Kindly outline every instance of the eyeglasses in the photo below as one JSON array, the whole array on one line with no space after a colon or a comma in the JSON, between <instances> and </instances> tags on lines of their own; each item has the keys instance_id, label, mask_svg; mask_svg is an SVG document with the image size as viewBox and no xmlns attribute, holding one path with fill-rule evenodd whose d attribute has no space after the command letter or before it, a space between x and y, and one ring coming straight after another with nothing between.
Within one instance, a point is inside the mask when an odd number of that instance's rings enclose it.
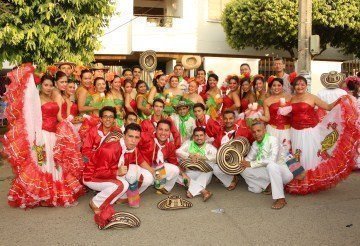
<instances>
[{"instance_id":1,"label":"eyeglasses","mask_svg":"<svg viewBox=\"0 0 360 246\"><path fill-rule=\"evenodd\" d=\"M112 115L105 115L101 117L104 119L112 119L116 118Z\"/></svg>"}]
</instances>

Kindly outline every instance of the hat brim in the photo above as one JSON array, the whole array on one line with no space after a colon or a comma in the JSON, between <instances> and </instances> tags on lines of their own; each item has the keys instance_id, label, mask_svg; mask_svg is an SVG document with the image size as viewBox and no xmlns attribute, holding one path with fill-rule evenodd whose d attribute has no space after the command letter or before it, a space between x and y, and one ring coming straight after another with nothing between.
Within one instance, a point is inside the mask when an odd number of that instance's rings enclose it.
<instances>
[{"instance_id":1,"label":"hat brim","mask_svg":"<svg viewBox=\"0 0 360 246\"><path fill-rule=\"evenodd\" d=\"M237 138L232 140L227 144L229 144L234 147L234 148L238 150L239 154L243 156L246 156L250 150L250 143L247 138L243 137L239 137Z\"/></svg>"},{"instance_id":2,"label":"hat brim","mask_svg":"<svg viewBox=\"0 0 360 246\"><path fill-rule=\"evenodd\" d=\"M335 89L340 87L340 85L344 80L346 76L342 73L338 73L339 77L339 79L338 80L333 82L329 82L328 79L330 73L324 73L320 76L320 80L323 86L328 89Z\"/></svg>"},{"instance_id":3,"label":"hat brim","mask_svg":"<svg viewBox=\"0 0 360 246\"><path fill-rule=\"evenodd\" d=\"M74 68L76 65L75 63L71 62L58 62L53 64L55 65L55 66L59 68L60 66L65 65L69 65Z\"/></svg>"},{"instance_id":4,"label":"hat brim","mask_svg":"<svg viewBox=\"0 0 360 246\"><path fill-rule=\"evenodd\" d=\"M199 56L185 55L183 56L182 57L181 62L184 68L189 70L191 69L195 69L200 67L202 63L201 57ZM195 60L195 62L190 63L189 60Z\"/></svg>"},{"instance_id":5,"label":"hat brim","mask_svg":"<svg viewBox=\"0 0 360 246\"><path fill-rule=\"evenodd\" d=\"M229 144L223 144L219 149L217 153L217 158L216 156L217 163L221 171L222 171L226 174L232 175L236 175L241 173L245 170L244 169L241 165L241 161L243 160L243 156L237 151L237 149Z\"/></svg>"},{"instance_id":6,"label":"hat brim","mask_svg":"<svg viewBox=\"0 0 360 246\"><path fill-rule=\"evenodd\" d=\"M157 205L157 207L161 210L177 210L190 208L194 205L191 202L186 200L182 198L180 198L183 204L183 206L177 206L171 207L167 205L167 203L168 199L172 199L168 197L168 198L161 200Z\"/></svg>"},{"instance_id":7,"label":"hat brim","mask_svg":"<svg viewBox=\"0 0 360 246\"><path fill-rule=\"evenodd\" d=\"M98 226L100 227L98 228L102 230L111 229L117 229L132 228L139 227L141 222L139 218L136 216L130 213L126 212L118 212L113 215L111 220L108 224L103 227Z\"/></svg>"},{"instance_id":8,"label":"hat brim","mask_svg":"<svg viewBox=\"0 0 360 246\"><path fill-rule=\"evenodd\" d=\"M185 168L183 169L197 170L203 172L209 172L213 171L213 169L209 164L204 161L198 160L200 161L195 162L195 163L190 160L191 159L186 159L184 160L183 160L179 163L180 167Z\"/></svg>"},{"instance_id":9,"label":"hat brim","mask_svg":"<svg viewBox=\"0 0 360 246\"><path fill-rule=\"evenodd\" d=\"M157 67L157 59L156 52L151 50L149 50L140 54L139 61L140 67L144 70L150 72L155 71ZM147 62L150 60L153 62L151 63Z\"/></svg>"}]
</instances>

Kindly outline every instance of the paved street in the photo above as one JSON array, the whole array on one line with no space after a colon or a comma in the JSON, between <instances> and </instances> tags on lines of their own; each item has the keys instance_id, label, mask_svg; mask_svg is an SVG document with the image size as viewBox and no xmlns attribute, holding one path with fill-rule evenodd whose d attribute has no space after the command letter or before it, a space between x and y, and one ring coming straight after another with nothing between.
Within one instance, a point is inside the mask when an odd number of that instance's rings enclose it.
<instances>
[{"instance_id":1,"label":"paved street","mask_svg":"<svg viewBox=\"0 0 360 246\"><path fill-rule=\"evenodd\" d=\"M288 204L284 209L277 211L270 209L271 201L270 196L259 194L253 194L247 191L243 182L232 192L226 191L220 184L213 182L208 188L215 194L207 203L203 203L199 198L192 199L193 207L185 210L171 211L160 211L155 204L166 196L154 194L154 189L148 189L142 197L140 209L131 209L124 205L115 205L116 210L122 210L134 213L141 219L141 226L136 229L115 230L101 231L96 228L88 202L92 192L81 198L78 206L70 208L38 208L26 210L10 208L6 199L11 179L11 171L7 163L0 166L0 209L1 213L0 228L0 245L266 245L358 245L360 240L360 172L353 173L349 179L339 185L334 189L314 195L302 196L288 196ZM225 214L216 214L210 211L217 208L224 208ZM184 190L177 186L173 193L184 195Z\"/></svg>"}]
</instances>

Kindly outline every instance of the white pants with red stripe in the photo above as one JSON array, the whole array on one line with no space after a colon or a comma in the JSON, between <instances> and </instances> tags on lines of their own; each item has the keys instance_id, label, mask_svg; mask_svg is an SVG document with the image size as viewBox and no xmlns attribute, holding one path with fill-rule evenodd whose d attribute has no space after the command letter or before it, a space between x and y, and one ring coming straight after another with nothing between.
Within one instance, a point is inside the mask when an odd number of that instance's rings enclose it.
<instances>
[{"instance_id":1,"label":"white pants with red stripe","mask_svg":"<svg viewBox=\"0 0 360 246\"><path fill-rule=\"evenodd\" d=\"M142 182L140 182L139 188L139 192L140 194L146 190L149 186L153 184L154 180L153 175L147 170L135 164L130 164L128 168L128 172L127 173L124 177L127 182L131 184L135 183L136 181L140 181L140 177L142 176ZM127 194L122 194L121 199L127 198Z\"/></svg>"},{"instance_id":2,"label":"white pants with red stripe","mask_svg":"<svg viewBox=\"0 0 360 246\"><path fill-rule=\"evenodd\" d=\"M293 179L293 175L290 171L287 166L276 164L278 163L270 162L266 167L252 168L247 168L240 174L245 180L248 185L248 190L255 193L260 193L267 188L267 187L271 182L272 198L275 199L285 198L284 191L284 185L288 183Z\"/></svg>"},{"instance_id":3,"label":"white pants with red stripe","mask_svg":"<svg viewBox=\"0 0 360 246\"><path fill-rule=\"evenodd\" d=\"M128 182L122 177L117 176L117 179L113 180L99 180L101 179L90 181L91 182L85 181L83 182L84 184L85 185L91 189L99 192L92 200L95 205L99 208L102 208L114 203L126 192L129 186Z\"/></svg>"}]
</instances>

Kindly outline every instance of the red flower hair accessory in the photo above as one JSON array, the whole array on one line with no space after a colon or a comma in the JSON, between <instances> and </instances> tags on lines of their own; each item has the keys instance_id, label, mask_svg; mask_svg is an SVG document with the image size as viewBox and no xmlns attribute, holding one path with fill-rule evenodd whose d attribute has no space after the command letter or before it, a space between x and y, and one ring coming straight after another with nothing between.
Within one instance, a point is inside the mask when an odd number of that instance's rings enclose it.
<instances>
[{"instance_id":1,"label":"red flower hair accessory","mask_svg":"<svg viewBox=\"0 0 360 246\"><path fill-rule=\"evenodd\" d=\"M296 76L297 78L297 73L295 72L293 72L289 74L289 80L290 84L293 84L295 80Z\"/></svg>"},{"instance_id":2,"label":"red flower hair accessory","mask_svg":"<svg viewBox=\"0 0 360 246\"><path fill-rule=\"evenodd\" d=\"M352 83L360 85L360 77L354 76L350 76L346 78L345 81L346 85L349 85L347 84Z\"/></svg>"},{"instance_id":3,"label":"red flower hair accessory","mask_svg":"<svg viewBox=\"0 0 360 246\"><path fill-rule=\"evenodd\" d=\"M55 75L58 70L58 67L54 65L50 66L48 66L46 70L46 74L47 73L52 76L56 76Z\"/></svg>"}]
</instances>

